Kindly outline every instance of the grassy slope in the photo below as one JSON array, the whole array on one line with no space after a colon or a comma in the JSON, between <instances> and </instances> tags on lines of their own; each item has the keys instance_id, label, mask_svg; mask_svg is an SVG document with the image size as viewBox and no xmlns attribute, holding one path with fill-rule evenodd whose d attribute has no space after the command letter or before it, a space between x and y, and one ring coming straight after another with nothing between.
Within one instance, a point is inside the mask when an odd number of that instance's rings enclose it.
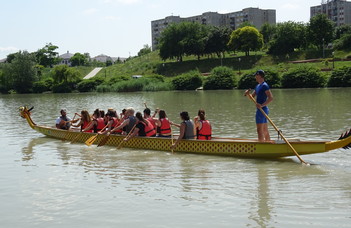
<instances>
[{"instance_id":1,"label":"grassy slope","mask_svg":"<svg viewBox=\"0 0 351 228\"><path fill-rule=\"evenodd\" d=\"M105 77L120 76L145 75L160 74L166 76L176 76L194 69L198 69L203 73L210 72L213 67L224 65L222 66L227 66L233 69L238 73L245 74L246 72L251 73L258 69L265 69L269 68L281 72L287 71L289 68L296 67L301 64L311 64L321 69L332 68L332 58L328 58L320 62L314 63L302 63L298 64L288 63L291 61L305 59L305 55L298 53L286 60L286 57L278 58L274 58L262 52L253 52L248 56L244 56L243 53L239 53L232 55L227 54L222 60L216 56L210 57L203 57L199 60L193 56L188 56L184 57L183 62L178 62L170 60L162 61L159 57L157 52L153 52L149 54L141 57L135 57L122 64L115 64L105 68L97 74L100 76ZM335 61L335 69L344 66L351 66L351 62L345 61ZM335 52L335 58L344 58L350 53L339 52Z\"/></svg>"}]
</instances>

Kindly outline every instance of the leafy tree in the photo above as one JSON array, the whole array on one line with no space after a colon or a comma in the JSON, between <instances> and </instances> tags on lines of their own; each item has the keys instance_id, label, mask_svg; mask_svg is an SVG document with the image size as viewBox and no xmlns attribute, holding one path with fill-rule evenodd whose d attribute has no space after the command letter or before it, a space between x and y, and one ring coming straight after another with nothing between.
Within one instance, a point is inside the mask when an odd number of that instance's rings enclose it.
<instances>
[{"instance_id":1,"label":"leafy tree","mask_svg":"<svg viewBox=\"0 0 351 228\"><path fill-rule=\"evenodd\" d=\"M209 28L209 32L207 41L205 47L205 51L204 49L205 54L210 54L215 53L219 57L221 56L221 52L223 55L228 49L227 43L228 43L230 38L230 34L233 33L231 29L227 27L222 27L210 26Z\"/></svg>"},{"instance_id":2,"label":"leafy tree","mask_svg":"<svg viewBox=\"0 0 351 228\"><path fill-rule=\"evenodd\" d=\"M42 48L35 52L36 58L39 65L43 65L45 67L53 67L53 65L56 65L60 61L59 59L58 52L54 51L59 48L58 47L58 46L53 45L52 43L48 43Z\"/></svg>"},{"instance_id":3,"label":"leafy tree","mask_svg":"<svg viewBox=\"0 0 351 228\"><path fill-rule=\"evenodd\" d=\"M263 36L263 40L265 45L269 45L267 44L269 43L271 39L272 40L274 35L276 31L276 25L272 25L268 23L266 23L261 27L260 32Z\"/></svg>"},{"instance_id":4,"label":"leafy tree","mask_svg":"<svg viewBox=\"0 0 351 228\"><path fill-rule=\"evenodd\" d=\"M178 25L174 23L170 25L162 32L159 41L158 49L159 47L160 52L159 54L162 59L163 60L176 58L178 61L182 61L182 60L184 53L184 44L182 41L183 37L184 37L183 33L180 29L179 23Z\"/></svg>"},{"instance_id":5,"label":"leafy tree","mask_svg":"<svg viewBox=\"0 0 351 228\"><path fill-rule=\"evenodd\" d=\"M347 33L343 35L342 36L341 38L334 41L334 48L337 50L347 50L347 51L351 50L351 33Z\"/></svg>"},{"instance_id":6,"label":"leafy tree","mask_svg":"<svg viewBox=\"0 0 351 228\"><path fill-rule=\"evenodd\" d=\"M340 39L343 35L347 34L351 34L351 25L341 25L343 26L339 26L335 28L335 35L334 39Z\"/></svg>"},{"instance_id":7,"label":"leafy tree","mask_svg":"<svg viewBox=\"0 0 351 228\"><path fill-rule=\"evenodd\" d=\"M332 21L328 19L326 15L324 14L317 14L317 15L311 18L308 27L308 39L311 44L315 45L320 48L318 49L323 49L323 45L326 44L330 43L333 39L333 31L334 25Z\"/></svg>"},{"instance_id":8,"label":"leafy tree","mask_svg":"<svg viewBox=\"0 0 351 228\"><path fill-rule=\"evenodd\" d=\"M277 24L275 33L274 34L273 39L269 44L268 54L278 55L293 53L295 49L306 48L306 27L303 23L299 23L290 21L286 22Z\"/></svg>"},{"instance_id":9,"label":"leafy tree","mask_svg":"<svg viewBox=\"0 0 351 228\"><path fill-rule=\"evenodd\" d=\"M159 44L160 56L163 60L176 58L178 61L182 61L183 55L197 55L199 59L204 53L205 47L208 37L208 26L197 23L185 22L176 24L172 24L163 31L159 40Z\"/></svg>"},{"instance_id":10,"label":"leafy tree","mask_svg":"<svg viewBox=\"0 0 351 228\"><path fill-rule=\"evenodd\" d=\"M236 50L245 52L246 56L249 56L250 51L256 51L261 49L263 45L263 37L256 28L249 26L245 26L247 27L240 28L232 32L228 45L231 50L236 51Z\"/></svg>"},{"instance_id":11,"label":"leafy tree","mask_svg":"<svg viewBox=\"0 0 351 228\"><path fill-rule=\"evenodd\" d=\"M78 83L81 79L81 75L79 71L77 69L68 67L67 65L57 65L59 66L55 66L52 72L52 77L54 80L54 84L65 83L70 83L68 82L74 83Z\"/></svg>"},{"instance_id":12,"label":"leafy tree","mask_svg":"<svg viewBox=\"0 0 351 228\"><path fill-rule=\"evenodd\" d=\"M86 56L86 55L79 53L75 53L70 59L72 67L73 66L83 66L87 64L88 60Z\"/></svg>"},{"instance_id":13,"label":"leafy tree","mask_svg":"<svg viewBox=\"0 0 351 228\"><path fill-rule=\"evenodd\" d=\"M139 57L147 54L151 53L151 47L147 44L145 44L143 48L139 50L138 55Z\"/></svg>"},{"instance_id":14,"label":"leafy tree","mask_svg":"<svg viewBox=\"0 0 351 228\"><path fill-rule=\"evenodd\" d=\"M35 60L34 56L26 51L16 53L14 59L9 63L5 64L3 75L4 74L2 79L8 81L3 84L5 90L13 89L19 93L26 93L31 92L34 82L38 80L35 68Z\"/></svg>"},{"instance_id":15,"label":"leafy tree","mask_svg":"<svg viewBox=\"0 0 351 228\"><path fill-rule=\"evenodd\" d=\"M13 59L15 59L17 53L12 53L8 55L7 56L6 61L7 63L11 63Z\"/></svg>"}]
</instances>

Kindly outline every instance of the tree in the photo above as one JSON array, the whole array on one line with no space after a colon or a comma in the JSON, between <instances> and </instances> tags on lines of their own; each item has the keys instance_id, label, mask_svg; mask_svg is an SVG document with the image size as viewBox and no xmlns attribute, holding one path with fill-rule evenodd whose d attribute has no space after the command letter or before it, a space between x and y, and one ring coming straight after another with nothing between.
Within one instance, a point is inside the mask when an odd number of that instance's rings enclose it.
<instances>
[{"instance_id":1,"label":"tree","mask_svg":"<svg viewBox=\"0 0 351 228\"><path fill-rule=\"evenodd\" d=\"M294 52L295 49L306 48L306 27L304 24L290 21L277 24L275 32L273 38L269 43L268 54L279 55L288 54Z\"/></svg>"},{"instance_id":2,"label":"tree","mask_svg":"<svg viewBox=\"0 0 351 228\"><path fill-rule=\"evenodd\" d=\"M216 53L216 54L219 58L222 52L222 54L229 49L227 45L230 39L230 35L232 32L231 28L225 27L210 26L209 28L209 32L207 41L205 47L205 51L204 49L205 54L209 54Z\"/></svg>"},{"instance_id":3,"label":"tree","mask_svg":"<svg viewBox=\"0 0 351 228\"><path fill-rule=\"evenodd\" d=\"M245 52L246 56L249 56L250 51L256 51L261 49L263 45L263 37L256 28L249 26L245 26L247 27L240 28L232 32L228 45L231 50L236 51L236 50Z\"/></svg>"},{"instance_id":4,"label":"tree","mask_svg":"<svg viewBox=\"0 0 351 228\"><path fill-rule=\"evenodd\" d=\"M71 68L66 65L57 65L59 66L55 66L52 72L52 76L55 84L72 82L74 83L80 81L81 75L75 68Z\"/></svg>"},{"instance_id":5,"label":"tree","mask_svg":"<svg viewBox=\"0 0 351 228\"><path fill-rule=\"evenodd\" d=\"M178 61L182 61L183 55L197 55L199 59L204 53L205 47L208 37L208 26L197 23L187 22L183 22L176 24L172 24L163 31L159 40L159 44L160 56L163 60L176 58Z\"/></svg>"},{"instance_id":6,"label":"tree","mask_svg":"<svg viewBox=\"0 0 351 228\"><path fill-rule=\"evenodd\" d=\"M183 35L178 24L172 23L174 24L169 25L162 33L159 39L159 43L158 47L160 51L159 55L162 59L163 60L176 58L178 61L182 61L182 58L184 54L184 45L182 41Z\"/></svg>"},{"instance_id":7,"label":"tree","mask_svg":"<svg viewBox=\"0 0 351 228\"><path fill-rule=\"evenodd\" d=\"M60 61L59 59L58 52L54 51L59 48L58 47L58 46L53 45L52 43L47 43L44 48L39 49L36 53L35 51L36 58L39 65L43 65L45 67L53 67L53 65L56 65Z\"/></svg>"},{"instance_id":8,"label":"tree","mask_svg":"<svg viewBox=\"0 0 351 228\"><path fill-rule=\"evenodd\" d=\"M139 57L147 54L151 53L151 47L147 44L145 44L143 48L139 50L138 55Z\"/></svg>"},{"instance_id":9,"label":"tree","mask_svg":"<svg viewBox=\"0 0 351 228\"><path fill-rule=\"evenodd\" d=\"M7 90L12 89L19 93L26 93L31 92L34 82L38 80L35 67L35 60L34 56L26 51L19 51L15 56L11 63L7 63L4 69L4 75L3 79L6 80L5 86Z\"/></svg>"},{"instance_id":10,"label":"tree","mask_svg":"<svg viewBox=\"0 0 351 228\"><path fill-rule=\"evenodd\" d=\"M70 59L72 67L73 66L83 66L87 64L87 59L86 55L79 53L75 53Z\"/></svg>"},{"instance_id":11,"label":"tree","mask_svg":"<svg viewBox=\"0 0 351 228\"><path fill-rule=\"evenodd\" d=\"M266 23L261 27L260 32L263 36L263 40L265 45L269 45L267 44L269 43L271 39L272 40L274 35L276 31L276 25L273 25Z\"/></svg>"},{"instance_id":12,"label":"tree","mask_svg":"<svg viewBox=\"0 0 351 228\"><path fill-rule=\"evenodd\" d=\"M328 19L326 15L324 14L318 14L310 19L310 21L308 25L308 39L310 43L317 46L320 50L323 49L323 45L330 43L333 39L333 31L334 25L332 21Z\"/></svg>"}]
</instances>

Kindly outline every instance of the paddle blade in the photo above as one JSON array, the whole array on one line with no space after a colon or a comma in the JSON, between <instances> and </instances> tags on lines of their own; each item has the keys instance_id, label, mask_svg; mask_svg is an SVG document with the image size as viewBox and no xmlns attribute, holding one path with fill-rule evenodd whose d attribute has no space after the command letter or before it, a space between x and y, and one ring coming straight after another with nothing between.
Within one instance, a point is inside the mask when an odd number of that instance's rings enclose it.
<instances>
[{"instance_id":1,"label":"paddle blade","mask_svg":"<svg viewBox=\"0 0 351 228\"><path fill-rule=\"evenodd\" d=\"M105 137L99 142L100 143L96 146L99 147L105 145L109 139L109 135Z\"/></svg>"},{"instance_id":2,"label":"paddle blade","mask_svg":"<svg viewBox=\"0 0 351 228\"><path fill-rule=\"evenodd\" d=\"M96 135L89 138L89 139L85 141L85 143L87 146L91 146L95 141L98 135Z\"/></svg>"}]
</instances>

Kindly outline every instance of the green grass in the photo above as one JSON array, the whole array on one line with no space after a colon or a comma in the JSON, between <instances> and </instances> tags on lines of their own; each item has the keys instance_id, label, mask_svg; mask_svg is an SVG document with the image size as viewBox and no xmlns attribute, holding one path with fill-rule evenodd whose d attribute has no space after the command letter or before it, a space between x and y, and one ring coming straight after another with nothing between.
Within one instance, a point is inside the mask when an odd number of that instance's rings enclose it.
<instances>
[{"instance_id":1,"label":"green grass","mask_svg":"<svg viewBox=\"0 0 351 228\"><path fill-rule=\"evenodd\" d=\"M157 74L169 77L174 77L189 71L197 69L202 73L209 73L214 67L221 66L226 66L232 68L239 75L250 73L258 69L266 69L268 68L280 72L284 72L301 64L310 64L321 69L333 68L331 51L326 52L326 59L321 62L315 63L302 63L298 64L288 63L291 61L305 59L306 55L312 56L312 54L303 52L297 52L288 56L273 57L263 52L251 52L249 56L245 56L244 53L238 52L234 54L232 53L226 53L222 59L214 55L210 57L204 55L199 61L196 56L184 56L183 61L179 62L172 60L162 61L158 55L158 51L155 51L140 57L133 57L124 63L116 64L106 67L96 75L105 78L117 76L125 76L129 77L133 75L144 75L144 76ZM334 54L335 59L345 59L347 56L351 56L349 52L336 51ZM339 68L343 66L351 66L351 61L334 61L334 68ZM95 67L76 67L81 72L83 77L91 71Z\"/></svg>"}]
</instances>

